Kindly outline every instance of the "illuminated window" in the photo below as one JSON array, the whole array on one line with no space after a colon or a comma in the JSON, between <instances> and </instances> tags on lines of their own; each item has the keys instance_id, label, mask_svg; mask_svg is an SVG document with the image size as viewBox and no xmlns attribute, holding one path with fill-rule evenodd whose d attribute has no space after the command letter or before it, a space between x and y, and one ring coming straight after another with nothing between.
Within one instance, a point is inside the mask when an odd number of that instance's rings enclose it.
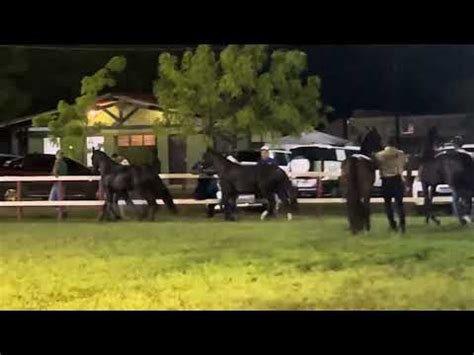
<instances>
[{"instance_id":1,"label":"illuminated window","mask_svg":"<svg viewBox=\"0 0 474 355\"><path fill-rule=\"evenodd\" d=\"M121 147L138 146L156 146L156 139L155 135L119 135L121 136L117 136L117 145Z\"/></svg>"},{"instance_id":2,"label":"illuminated window","mask_svg":"<svg viewBox=\"0 0 474 355\"><path fill-rule=\"evenodd\" d=\"M126 135L122 135L117 137L117 145L120 146L130 146L130 136Z\"/></svg>"},{"instance_id":3,"label":"illuminated window","mask_svg":"<svg viewBox=\"0 0 474 355\"><path fill-rule=\"evenodd\" d=\"M131 138L131 146L143 146L143 135L132 135Z\"/></svg>"},{"instance_id":4,"label":"illuminated window","mask_svg":"<svg viewBox=\"0 0 474 355\"><path fill-rule=\"evenodd\" d=\"M144 135L143 142L145 146L155 146L156 144L155 136L153 135Z\"/></svg>"}]
</instances>

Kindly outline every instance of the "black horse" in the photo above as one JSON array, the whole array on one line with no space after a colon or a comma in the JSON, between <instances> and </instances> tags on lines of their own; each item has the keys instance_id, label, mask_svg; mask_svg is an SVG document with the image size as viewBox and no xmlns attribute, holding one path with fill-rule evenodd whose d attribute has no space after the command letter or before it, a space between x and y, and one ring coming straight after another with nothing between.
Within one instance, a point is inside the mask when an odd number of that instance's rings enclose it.
<instances>
[{"instance_id":1,"label":"black horse","mask_svg":"<svg viewBox=\"0 0 474 355\"><path fill-rule=\"evenodd\" d=\"M343 161L341 168L341 185L344 196L345 194L350 229L353 234L357 234L363 230L369 231L371 227L370 222L370 199L375 179L376 165L373 154L382 149L381 137L374 127L368 131L363 140L361 146L360 154L355 154Z\"/></svg>"},{"instance_id":2,"label":"black horse","mask_svg":"<svg viewBox=\"0 0 474 355\"><path fill-rule=\"evenodd\" d=\"M237 197L241 194L253 194L260 195L268 201L268 209L262 213L261 219L265 219L268 216L274 216L275 210L275 193L279 197L289 220L293 217L291 211L297 210L297 196L296 191L287 175L283 170L276 166L268 165L244 166L230 161L220 154L210 149L203 155L203 165L207 168L212 167L216 170L221 188L222 194L222 203L224 206L224 214L225 220L235 221L234 213L236 208L236 203Z\"/></svg>"},{"instance_id":3,"label":"black horse","mask_svg":"<svg viewBox=\"0 0 474 355\"><path fill-rule=\"evenodd\" d=\"M464 225L471 222L472 199L474 190L474 162L470 154L459 149L451 149L440 152L436 152L435 147L437 139L437 133L435 128L431 128L425 141L422 153L420 159L420 166L418 172L419 179L422 185L424 200L425 217L427 225L432 219L438 226L440 223L439 219L434 215L432 205L434 192L438 184L448 184L452 191L453 202L452 203L453 209L461 224Z\"/></svg>"},{"instance_id":4,"label":"black horse","mask_svg":"<svg viewBox=\"0 0 474 355\"><path fill-rule=\"evenodd\" d=\"M132 165L128 166L124 166L117 163L103 152L99 150L93 149L92 159L93 171L101 173L101 187L105 194L105 203L99 218L101 220L112 215L116 219L120 219L120 215L115 211L118 206L118 202L121 198L130 206L134 208L140 219L146 218L147 214L152 221L158 208L156 199L162 199L169 210L173 213L178 213L170 193L158 175L159 167L155 164L140 166ZM145 208L141 216L130 196L132 192L147 201L148 208Z\"/></svg>"}]
</instances>

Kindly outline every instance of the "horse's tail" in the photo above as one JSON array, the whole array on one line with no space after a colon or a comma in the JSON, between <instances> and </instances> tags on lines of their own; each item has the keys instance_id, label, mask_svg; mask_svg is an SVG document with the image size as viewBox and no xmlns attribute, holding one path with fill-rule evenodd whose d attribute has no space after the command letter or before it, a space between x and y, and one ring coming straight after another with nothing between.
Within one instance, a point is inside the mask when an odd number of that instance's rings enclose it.
<instances>
[{"instance_id":1,"label":"horse's tail","mask_svg":"<svg viewBox=\"0 0 474 355\"><path fill-rule=\"evenodd\" d=\"M289 205L295 210L299 209L298 208L298 199L297 201L298 194L297 189L292 183L290 179L286 173L285 172L284 185L284 189L287 199L288 197Z\"/></svg>"},{"instance_id":2,"label":"horse's tail","mask_svg":"<svg viewBox=\"0 0 474 355\"><path fill-rule=\"evenodd\" d=\"M361 196L359 188L358 164L358 158L352 157L348 159L347 184L347 193L346 198L348 209L349 224L353 233L356 233L363 229L362 211L365 210L361 200Z\"/></svg>"}]
</instances>

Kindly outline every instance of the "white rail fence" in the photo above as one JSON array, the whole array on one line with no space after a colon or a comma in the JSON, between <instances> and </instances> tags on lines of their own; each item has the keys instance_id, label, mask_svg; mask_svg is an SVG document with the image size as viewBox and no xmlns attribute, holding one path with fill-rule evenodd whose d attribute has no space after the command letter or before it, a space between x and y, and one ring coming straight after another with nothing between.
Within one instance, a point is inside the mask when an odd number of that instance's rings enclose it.
<instances>
[{"instance_id":1,"label":"white rail fence","mask_svg":"<svg viewBox=\"0 0 474 355\"><path fill-rule=\"evenodd\" d=\"M23 208L28 207L51 207L58 208L58 218L61 218L64 207L95 207L100 208L104 203L104 199L92 200L63 200L64 196L60 196L60 201L28 201L22 200L22 184L30 182L58 182L61 184L64 182L76 182L85 181L87 182L100 181L100 176L62 176L58 177L50 176L0 176L0 183L16 183L16 201L0 201L0 207L15 207L17 212L17 218L21 219L23 215ZM320 172L309 172L290 176L291 179L302 178L312 178L317 179L318 186L320 187L323 179L338 179L337 175ZM345 199L341 198L306 198L298 199L298 203L305 204L338 204L345 203ZM191 199L174 199L175 204L180 205L197 205L218 204L220 200L216 199L197 200ZM184 179L217 178L217 176L212 177L186 173L180 174L160 174L160 179ZM414 198L408 197L403 200L408 203L422 203L424 198ZM435 197L434 202L450 202L452 197ZM372 198L370 202L379 204L384 202L382 198ZM134 204L143 204L146 202L139 200L134 200ZM410 176L416 176L416 171L412 171ZM157 204L163 204L162 200L157 200Z\"/></svg>"}]
</instances>

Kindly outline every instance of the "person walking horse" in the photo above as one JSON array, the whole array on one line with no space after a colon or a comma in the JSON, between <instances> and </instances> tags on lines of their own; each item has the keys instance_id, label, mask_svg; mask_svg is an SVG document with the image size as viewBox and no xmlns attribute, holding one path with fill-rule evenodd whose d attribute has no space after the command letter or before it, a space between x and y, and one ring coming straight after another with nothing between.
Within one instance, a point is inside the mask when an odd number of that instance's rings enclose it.
<instances>
[{"instance_id":1,"label":"person walking horse","mask_svg":"<svg viewBox=\"0 0 474 355\"><path fill-rule=\"evenodd\" d=\"M261 158L258 162L258 165L271 165L278 166L278 163L274 158L270 157L269 148L269 147L265 145L261 148L260 153L261 151Z\"/></svg>"},{"instance_id":2,"label":"person walking horse","mask_svg":"<svg viewBox=\"0 0 474 355\"><path fill-rule=\"evenodd\" d=\"M407 159L406 154L401 150L397 149L397 145L395 139L391 138L385 148L385 149L375 154L375 158L380 172L382 183L382 194L384 199L385 209L390 228L394 231L398 231L405 233L406 226L403 200L405 188L402 176ZM398 227L394 217L394 213L392 205L392 199L395 199L395 205L399 220L399 225Z\"/></svg>"}]
</instances>

